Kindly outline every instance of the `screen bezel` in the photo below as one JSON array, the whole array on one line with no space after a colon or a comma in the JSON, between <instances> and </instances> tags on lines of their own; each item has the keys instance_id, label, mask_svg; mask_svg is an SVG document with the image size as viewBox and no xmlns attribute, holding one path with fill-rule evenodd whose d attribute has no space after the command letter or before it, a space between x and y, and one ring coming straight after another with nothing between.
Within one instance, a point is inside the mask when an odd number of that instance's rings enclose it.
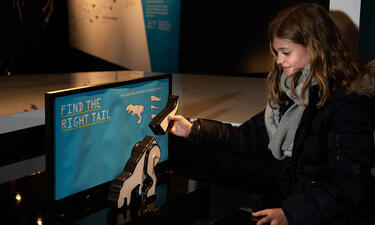
<instances>
[{"instance_id":1,"label":"screen bezel","mask_svg":"<svg viewBox=\"0 0 375 225\"><path fill-rule=\"evenodd\" d=\"M106 196L111 181L98 185L75 194L63 198L55 201L55 132L55 110L54 103L56 98L59 97L72 95L104 89L112 88L139 83L164 79L169 79L169 90L168 94L171 95L172 91L172 74L162 74L160 75L152 75L130 80L107 83L89 86L53 91L45 93L45 128L46 158L47 186L48 193L48 201L52 210L59 211L79 205L86 205L83 203L89 201L91 202L96 199L101 199ZM157 175L165 172L169 167L169 155L166 160L158 164L155 169ZM73 204L78 202L80 204Z\"/></svg>"}]
</instances>

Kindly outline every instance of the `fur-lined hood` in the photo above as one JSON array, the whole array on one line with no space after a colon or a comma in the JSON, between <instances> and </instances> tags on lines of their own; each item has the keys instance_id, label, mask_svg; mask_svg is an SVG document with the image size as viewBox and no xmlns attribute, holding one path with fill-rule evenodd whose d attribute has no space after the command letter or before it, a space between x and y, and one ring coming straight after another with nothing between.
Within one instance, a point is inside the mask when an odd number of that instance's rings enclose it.
<instances>
[{"instance_id":1,"label":"fur-lined hood","mask_svg":"<svg viewBox=\"0 0 375 225\"><path fill-rule=\"evenodd\" d=\"M357 80L353 82L350 88L350 91L355 93L359 95L362 95L371 97L375 97L375 75L373 74L365 74L357 79Z\"/></svg>"},{"instance_id":2,"label":"fur-lined hood","mask_svg":"<svg viewBox=\"0 0 375 225\"><path fill-rule=\"evenodd\" d=\"M353 92L359 95L367 96L371 97L375 97L375 60L373 60L368 63L367 63L365 68L364 75L363 76L359 76L358 79L353 82L350 88L350 92Z\"/></svg>"}]
</instances>

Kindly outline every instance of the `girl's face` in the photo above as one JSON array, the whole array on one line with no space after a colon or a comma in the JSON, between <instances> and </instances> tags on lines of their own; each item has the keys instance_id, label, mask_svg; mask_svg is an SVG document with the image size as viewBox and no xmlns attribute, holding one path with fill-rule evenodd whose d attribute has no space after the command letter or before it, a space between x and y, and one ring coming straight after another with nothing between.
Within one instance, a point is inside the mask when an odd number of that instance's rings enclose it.
<instances>
[{"instance_id":1,"label":"girl's face","mask_svg":"<svg viewBox=\"0 0 375 225\"><path fill-rule=\"evenodd\" d=\"M280 65L285 73L289 76L297 72L302 70L306 65L310 63L311 58L307 50L304 46L295 43L287 39L280 39L276 37L273 40L273 48L275 49L277 58L276 62Z\"/></svg>"}]
</instances>

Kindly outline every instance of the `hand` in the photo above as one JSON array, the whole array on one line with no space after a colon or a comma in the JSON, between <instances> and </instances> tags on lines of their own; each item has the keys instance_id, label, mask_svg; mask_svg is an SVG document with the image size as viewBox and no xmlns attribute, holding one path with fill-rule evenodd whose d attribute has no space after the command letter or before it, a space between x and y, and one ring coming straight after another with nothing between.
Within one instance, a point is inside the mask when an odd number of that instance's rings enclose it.
<instances>
[{"instance_id":1,"label":"hand","mask_svg":"<svg viewBox=\"0 0 375 225\"><path fill-rule=\"evenodd\" d=\"M187 119L182 116L178 115L174 115L176 116L169 116L168 118L169 122L173 122L173 124L170 129L169 132L177 136L183 137L185 138L189 135L192 125Z\"/></svg>"},{"instance_id":2,"label":"hand","mask_svg":"<svg viewBox=\"0 0 375 225\"><path fill-rule=\"evenodd\" d=\"M288 222L286 218L282 209L280 208L276 208L272 209L267 209L259 211L252 213L253 216L258 217L264 217L257 221L257 225L266 224L264 223L269 223L272 225L288 225Z\"/></svg>"}]
</instances>

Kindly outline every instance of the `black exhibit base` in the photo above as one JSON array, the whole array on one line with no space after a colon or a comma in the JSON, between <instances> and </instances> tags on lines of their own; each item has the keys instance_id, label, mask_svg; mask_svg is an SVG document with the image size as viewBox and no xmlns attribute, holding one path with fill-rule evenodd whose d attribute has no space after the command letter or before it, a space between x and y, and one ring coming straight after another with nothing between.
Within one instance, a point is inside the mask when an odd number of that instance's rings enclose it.
<instances>
[{"instance_id":1,"label":"black exhibit base","mask_svg":"<svg viewBox=\"0 0 375 225\"><path fill-rule=\"evenodd\" d=\"M190 224L194 225L215 224L219 225L228 224L256 224L251 218L250 212L264 207L270 203L270 194L257 192L240 190L232 187L196 181L174 171L169 171L158 176L158 182L154 196L146 201L134 199L130 207L118 209L108 208L105 202L106 198L104 190L103 195L86 201L78 202L57 210L48 203L46 192L46 176L44 172L9 182L0 185L1 200L6 209L1 212L2 221L7 221L7 224L33 224L90 225L157 224Z\"/></svg>"}]
</instances>

